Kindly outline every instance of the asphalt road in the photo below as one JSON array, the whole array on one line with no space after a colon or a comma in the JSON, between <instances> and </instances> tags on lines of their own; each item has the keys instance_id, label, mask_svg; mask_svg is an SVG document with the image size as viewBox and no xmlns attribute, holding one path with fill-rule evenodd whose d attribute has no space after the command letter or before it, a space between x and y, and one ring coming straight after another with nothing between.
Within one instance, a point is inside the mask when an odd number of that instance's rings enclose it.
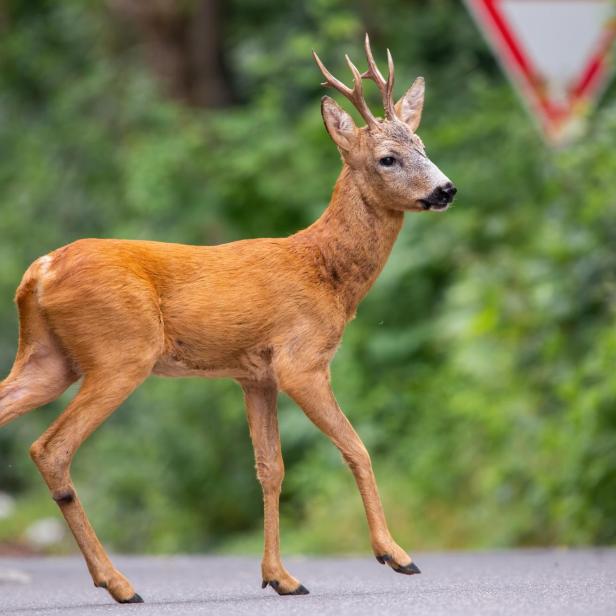
<instances>
[{"instance_id":1,"label":"asphalt road","mask_svg":"<svg viewBox=\"0 0 616 616\"><path fill-rule=\"evenodd\" d=\"M604 550L537 550L479 553L432 553L415 555L415 560L422 570L422 575L402 576L370 558L287 558L287 566L312 592L306 596L279 597L270 589L260 589L259 560L252 557L115 557L116 564L132 581L146 603L134 605L116 605L104 590L94 588L81 558L0 558L0 614L5 615L47 614L80 615L198 615L316 615L320 616L405 615L419 616L492 615L616 615L616 549Z\"/></svg>"}]
</instances>

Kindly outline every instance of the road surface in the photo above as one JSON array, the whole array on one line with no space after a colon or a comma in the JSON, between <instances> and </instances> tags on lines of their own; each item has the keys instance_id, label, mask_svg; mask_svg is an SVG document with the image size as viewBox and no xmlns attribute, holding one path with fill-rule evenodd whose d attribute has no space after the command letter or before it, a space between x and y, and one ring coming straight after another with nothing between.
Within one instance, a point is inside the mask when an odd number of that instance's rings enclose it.
<instances>
[{"instance_id":1,"label":"road surface","mask_svg":"<svg viewBox=\"0 0 616 616\"><path fill-rule=\"evenodd\" d=\"M415 559L422 571L421 575L403 576L369 558L289 558L285 561L290 571L310 589L311 595L280 597L271 589L260 589L259 560L253 557L115 557L116 564L131 580L145 604L125 605L115 604L105 590L94 588L80 557L54 558L0 558L0 615L86 615L163 616L222 615L361 616L366 615L393 616L518 615L522 616L551 615L616 616L616 549L596 550L532 550L474 553L438 553L416 554Z\"/></svg>"}]
</instances>

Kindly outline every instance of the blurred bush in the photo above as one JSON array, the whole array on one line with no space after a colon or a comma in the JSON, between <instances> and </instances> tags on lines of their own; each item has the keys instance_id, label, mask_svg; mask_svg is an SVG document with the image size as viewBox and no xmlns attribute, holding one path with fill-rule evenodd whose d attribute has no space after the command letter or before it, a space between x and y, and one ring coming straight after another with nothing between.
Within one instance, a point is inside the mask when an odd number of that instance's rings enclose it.
<instances>
[{"instance_id":1,"label":"blurred bush","mask_svg":"<svg viewBox=\"0 0 616 616\"><path fill-rule=\"evenodd\" d=\"M7 373L15 352L17 324L11 298L23 271L33 259L80 236L125 237L212 244L244 237L284 235L310 223L325 207L339 168L339 157L323 129L319 111L320 77L309 56L314 46L336 75L345 75L343 53L360 61L362 34L368 28L381 60L386 45L394 52L399 94L418 73L426 77L428 90L421 134L432 158L460 187L456 207L445 215L410 215L386 270L348 328L332 371L338 398L371 451L393 533L408 548L607 543L616 542L616 321L616 199L614 195L616 100L612 87L583 142L563 151L546 150L459 3L447 0L368 3L321 0L311 2L231 0L219 16L219 34L227 71L229 106L204 108L171 95L145 56L140 30L117 10L93 1L6 0L0 8L0 369ZM256 550L260 544L261 502L239 390L233 383L151 379L83 446L73 467L77 486L101 538L118 551ZM282 503L284 549L315 552L368 550L368 539L361 504L352 479L335 450L288 400L281 399L281 427L287 472ZM0 522L0 540L16 539L33 520L55 511L43 483L27 456L27 448L70 398L70 391L59 401L0 430L0 489L18 496L13 516ZM198 2L182 4L189 15Z\"/></svg>"}]
</instances>

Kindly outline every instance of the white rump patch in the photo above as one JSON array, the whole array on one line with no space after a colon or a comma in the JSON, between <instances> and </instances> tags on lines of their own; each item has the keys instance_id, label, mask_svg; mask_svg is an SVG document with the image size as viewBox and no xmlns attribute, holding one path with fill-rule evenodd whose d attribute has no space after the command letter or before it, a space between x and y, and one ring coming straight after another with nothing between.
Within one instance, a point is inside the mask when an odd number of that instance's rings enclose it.
<instances>
[{"instance_id":1,"label":"white rump patch","mask_svg":"<svg viewBox=\"0 0 616 616\"><path fill-rule=\"evenodd\" d=\"M45 256L39 258L38 261L40 270L43 275L47 274L48 271L50 266L53 261L53 258L49 255L43 255Z\"/></svg>"},{"instance_id":2,"label":"white rump patch","mask_svg":"<svg viewBox=\"0 0 616 616\"><path fill-rule=\"evenodd\" d=\"M40 301L42 294L42 284L49 276L50 269L53 262L53 257L49 255L45 255L37 260L39 267L39 272L37 278L37 294Z\"/></svg>"}]
</instances>

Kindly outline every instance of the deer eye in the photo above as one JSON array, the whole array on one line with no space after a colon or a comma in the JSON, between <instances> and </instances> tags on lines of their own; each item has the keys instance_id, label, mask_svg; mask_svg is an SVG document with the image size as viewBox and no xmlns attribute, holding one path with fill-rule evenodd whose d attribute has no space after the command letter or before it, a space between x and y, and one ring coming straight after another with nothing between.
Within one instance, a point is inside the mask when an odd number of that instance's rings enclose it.
<instances>
[{"instance_id":1,"label":"deer eye","mask_svg":"<svg viewBox=\"0 0 616 616\"><path fill-rule=\"evenodd\" d=\"M390 167L394 165L396 163L396 159L394 157L390 156L385 156L387 157L384 157L379 160L379 164L386 167Z\"/></svg>"}]
</instances>

